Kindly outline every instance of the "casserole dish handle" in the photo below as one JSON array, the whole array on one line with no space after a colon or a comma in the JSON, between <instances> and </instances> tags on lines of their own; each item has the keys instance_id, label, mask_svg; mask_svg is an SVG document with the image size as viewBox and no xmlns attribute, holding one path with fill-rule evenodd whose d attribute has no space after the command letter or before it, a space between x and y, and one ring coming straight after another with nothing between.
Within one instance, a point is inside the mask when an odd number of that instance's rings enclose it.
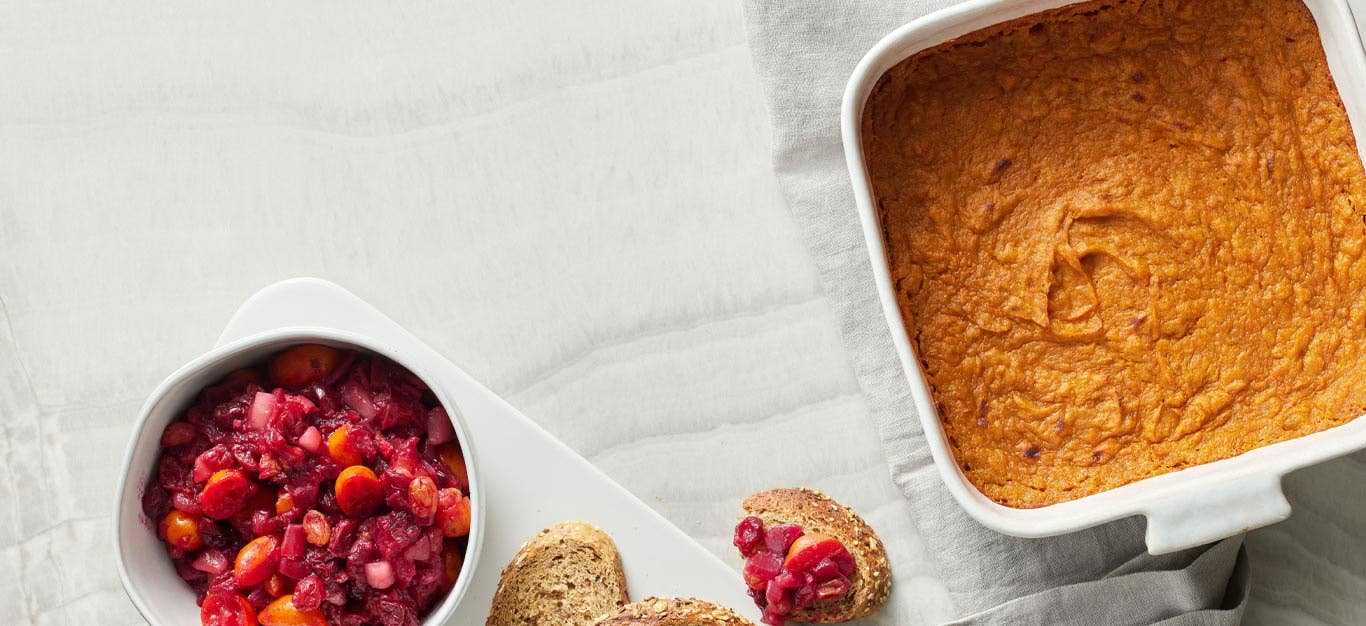
<instances>
[{"instance_id":1,"label":"casserole dish handle","mask_svg":"<svg viewBox=\"0 0 1366 626\"><path fill-rule=\"evenodd\" d=\"M1147 520L1146 541L1149 553L1156 555L1173 552L1203 545L1284 520L1290 515L1291 508L1282 491L1280 474L1255 474L1241 476L1211 484L1200 485L1157 501L1145 508L1144 514Z\"/></svg>"}]
</instances>

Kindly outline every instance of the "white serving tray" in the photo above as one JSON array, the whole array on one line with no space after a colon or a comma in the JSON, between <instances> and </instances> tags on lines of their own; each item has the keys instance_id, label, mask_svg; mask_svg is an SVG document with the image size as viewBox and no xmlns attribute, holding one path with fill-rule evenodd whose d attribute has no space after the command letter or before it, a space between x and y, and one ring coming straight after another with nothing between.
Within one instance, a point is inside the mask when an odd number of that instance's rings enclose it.
<instances>
[{"instance_id":1,"label":"white serving tray","mask_svg":"<svg viewBox=\"0 0 1366 626\"><path fill-rule=\"evenodd\" d=\"M476 561L472 584L447 624L469 626L484 624L501 571L524 542L544 528L566 519L588 521L612 535L621 553L632 601L649 596L695 596L750 614L756 612L737 571L711 553L558 440L378 310L337 285L322 280L302 278L285 281L266 287L249 298L231 318L217 346L274 329L295 326L318 326L360 334L411 353L430 355L431 370L453 382L449 391L469 433L484 499L484 540Z\"/></svg>"},{"instance_id":2,"label":"white serving tray","mask_svg":"<svg viewBox=\"0 0 1366 626\"><path fill-rule=\"evenodd\" d=\"M1033 509L1008 508L989 499L972 485L954 461L925 377L909 339L891 281L873 194L861 148L861 120L866 99L880 77L889 69L915 53L997 23L1072 4L1079 0L970 0L905 24L878 42L857 65L846 88L841 109L842 142L883 312L911 389L913 400L938 471L957 502L983 525L1011 536L1038 537L1063 534L1138 514L1147 518L1146 544L1150 553L1161 554L1201 545L1286 519L1292 511L1281 489L1281 478L1288 472L1366 448L1366 419L1357 419L1342 426L1249 451L1238 456L1158 476L1079 499ZM1304 0L1318 25L1330 72L1346 107L1359 148L1366 146L1366 54L1347 0Z\"/></svg>"}]
</instances>

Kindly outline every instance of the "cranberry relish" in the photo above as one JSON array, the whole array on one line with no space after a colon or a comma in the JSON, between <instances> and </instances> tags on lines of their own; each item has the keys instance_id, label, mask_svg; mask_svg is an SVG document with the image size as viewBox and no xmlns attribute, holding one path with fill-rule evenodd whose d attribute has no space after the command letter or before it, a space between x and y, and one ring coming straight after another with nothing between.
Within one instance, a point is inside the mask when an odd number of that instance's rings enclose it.
<instances>
[{"instance_id":1,"label":"cranberry relish","mask_svg":"<svg viewBox=\"0 0 1366 626\"><path fill-rule=\"evenodd\" d=\"M453 584L461 569L470 525L467 471L448 416L426 385L412 373L384 357L316 345L298 345L271 358L266 377L258 368L242 369L202 391L194 404L162 433L159 466L143 497L143 512L158 523L157 530L180 576L197 591L204 626L414 626Z\"/></svg>"},{"instance_id":2,"label":"cranberry relish","mask_svg":"<svg viewBox=\"0 0 1366 626\"><path fill-rule=\"evenodd\" d=\"M763 521L756 517L747 517L736 526L733 543L746 559L743 571L749 594L763 611L762 622L774 626L783 626L787 615L814 605L839 600L847 595L852 585L850 577L855 571L855 561L841 541L827 535L805 532L802 526L794 524L779 524L766 529Z\"/></svg>"}]
</instances>

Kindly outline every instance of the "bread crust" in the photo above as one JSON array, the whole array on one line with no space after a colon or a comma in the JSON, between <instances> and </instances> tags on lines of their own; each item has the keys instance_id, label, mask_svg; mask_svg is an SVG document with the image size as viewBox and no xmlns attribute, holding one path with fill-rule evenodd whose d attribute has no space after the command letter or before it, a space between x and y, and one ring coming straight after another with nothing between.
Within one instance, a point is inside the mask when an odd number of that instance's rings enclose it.
<instances>
[{"instance_id":1,"label":"bread crust","mask_svg":"<svg viewBox=\"0 0 1366 626\"><path fill-rule=\"evenodd\" d=\"M648 598L639 602L622 607L618 612L605 616L597 622L596 626L754 626L753 622L722 606L693 598Z\"/></svg>"},{"instance_id":2,"label":"bread crust","mask_svg":"<svg viewBox=\"0 0 1366 626\"><path fill-rule=\"evenodd\" d=\"M755 493L741 504L747 514L762 519L766 527L787 523L801 525L805 531L830 535L843 543L855 560L856 570L851 578L851 591L839 601L819 604L794 612L787 617L794 621L821 623L840 623L870 616L884 604L890 592L891 574L883 543L869 525L852 510L818 491L804 488L784 488Z\"/></svg>"},{"instance_id":3,"label":"bread crust","mask_svg":"<svg viewBox=\"0 0 1366 626\"><path fill-rule=\"evenodd\" d=\"M485 626L590 626L601 615L626 604L629 600L624 572L616 545L609 535L590 524L578 521L566 521L546 529L523 545L502 573Z\"/></svg>"}]
</instances>

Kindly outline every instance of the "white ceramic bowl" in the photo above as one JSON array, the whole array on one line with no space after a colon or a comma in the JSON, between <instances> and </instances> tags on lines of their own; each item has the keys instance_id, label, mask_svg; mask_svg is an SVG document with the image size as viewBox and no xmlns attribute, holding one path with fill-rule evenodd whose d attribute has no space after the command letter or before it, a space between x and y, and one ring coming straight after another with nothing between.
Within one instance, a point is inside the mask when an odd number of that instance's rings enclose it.
<instances>
[{"instance_id":1,"label":"white ceramic bowl","mask_svg":"<svg viewBox=\"0 0 1366 626\"><path fill-rule=\"evenodd\" d=\"M1070 4L1075 0L971 0L906 24L877 43L856 67L846 89L842 109L842 136L847 163L884 314L905 372L936 466L953 496L973 517L994 530L1015 536L1036 537L1062 534L1138 514L1147 517L1146 542L1150 553L1159 554L1197 546L1285 519L1291 511L1281 489L1281 477L1291 471L1366 447L1366 420L1360 419L1329 430L1249 451L1239 456L1155 477L1079 499L1034 509L1008 508L987 498L968 481L953 458L926 379L908 337L890 277L879 221L862 151L861 118L868 95L884 72L917 52L998 23ZM1347 0L1305 0L1320 30L1329 66L1353 126L1358 146L1366 146L1366 55Z\"/></svg>"},{"instance_id":2,"label":"white ceramic bowl","mask_svg":"<svg viewBox=\"0 0 1366 626\"><path fill-rule=\"evenodd\" d=\"M447 621L471 584L484 532L484 510L476 457L458 409L451 401L450 382L431 374L439 368L429 367L430 356L393 349L363 335L319 327L288 327L258 334L221 346L191 361L164 380L147 400L138 419L125 457L117 493L115 523L116 561L125 590L145 619L154 626L181 626L200 623L194 591L178 577L162 543L156 537L155 524L142 513L141 497L158 460L160 436L166 425L181 415L202 388L215 382L234 369L258 363L277 351L302 343L316 343L367 351L388 357L423 378L452 417L457 439L462 449L469 474L472 519L464 568L452 589L422 622L426 626L436 626Z\"/></svg>"}]
</instances>

